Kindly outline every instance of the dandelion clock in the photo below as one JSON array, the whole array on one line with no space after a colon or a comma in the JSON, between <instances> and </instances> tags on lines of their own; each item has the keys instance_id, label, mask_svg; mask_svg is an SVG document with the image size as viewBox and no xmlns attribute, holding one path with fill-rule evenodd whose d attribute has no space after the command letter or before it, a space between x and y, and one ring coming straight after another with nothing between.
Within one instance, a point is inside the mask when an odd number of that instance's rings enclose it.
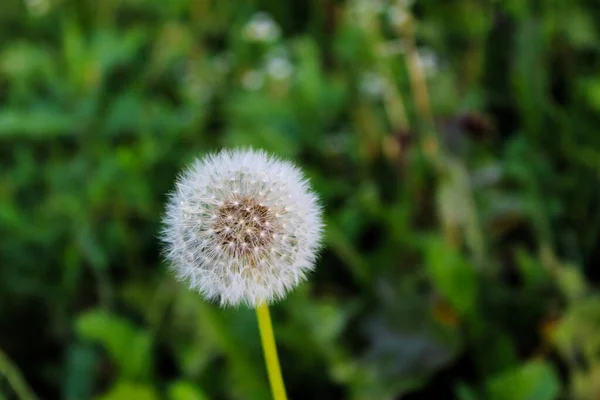
<instances>
[{"instance_id":1,"label":"dandelion clock","mask_svg":"<svg viewBox=\"0 0 600 400\"><path fill-rule=\"evenodd\" d=\"M180 175L170 196L163 221L162 239L165 245L165 255L176 275L208 300L218 301L222 306L247 305L256 309L266 362L274 398L282 400L286 397L278 361L268 308L269 303L283 298L288 292L305 279L314 266L322 235L322 218L317 196L310 190L308 182L299 169L292 164L268 155L264 152L244 149L216 153L197 160Z\"/></svg>"}]
</instances>

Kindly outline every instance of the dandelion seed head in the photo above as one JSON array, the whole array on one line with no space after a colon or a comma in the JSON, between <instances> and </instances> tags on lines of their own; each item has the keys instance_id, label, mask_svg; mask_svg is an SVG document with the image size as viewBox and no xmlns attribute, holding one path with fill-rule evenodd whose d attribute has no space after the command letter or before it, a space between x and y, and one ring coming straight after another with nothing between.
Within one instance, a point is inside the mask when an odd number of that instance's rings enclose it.
<instances>
[{"instance_id":1,"label":"dandelion seed head","mask_svg":"<svg viewBox=\"0 0 600 400\"><path fill-rule=\"evenodd\" d=\"M316 196L298 168L288 162L269 156L264 151L244 150L226 150L197 160L180 175L168 202L163 220L162 239L165 245L165 255L176 275L208 299L219 301L224 306L235 306L243 303L255 307L264 302L270 302L284 297L286 293L302 281L313 268L321 242L322 230L321 209Z\"/></svg>"}]
</instances>

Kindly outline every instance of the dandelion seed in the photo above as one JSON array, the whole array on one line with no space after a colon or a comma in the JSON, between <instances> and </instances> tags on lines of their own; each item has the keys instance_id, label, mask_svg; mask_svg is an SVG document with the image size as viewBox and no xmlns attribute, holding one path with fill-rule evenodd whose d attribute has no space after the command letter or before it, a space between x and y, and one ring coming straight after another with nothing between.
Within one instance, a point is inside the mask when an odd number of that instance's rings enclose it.
<instances>
[{"instance_id":1,"label":"dandelion seed","mask_svg":"<svg viewBox=\"0 0 600 400\"><path fill-rule=\"evenodd\" d=\"M321 211L317 197L310 189L308 183L298 168L289 163L269 156L262 151L246 150L233 150L210 155L198 160L181 175L167 205L162 234L166 257L179 278L185 280L207 298L220 301L221 305L238 305L242 303L255 307L282 297L306 277L313 268L320 245L322 230ZM186 219L186 209L206 210L191 222ZM290 246L289 238L294 238L294 246Z\"/></svg>"}]
</instances>

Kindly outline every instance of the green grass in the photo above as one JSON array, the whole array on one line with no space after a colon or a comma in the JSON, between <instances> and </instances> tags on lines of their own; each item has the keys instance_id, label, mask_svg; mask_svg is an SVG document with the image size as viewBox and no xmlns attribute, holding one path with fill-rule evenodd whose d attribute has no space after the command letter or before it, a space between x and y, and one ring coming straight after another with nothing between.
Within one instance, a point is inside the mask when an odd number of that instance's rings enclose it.
<instances>
[{"instance_id":1,"label":"green grass","mask_svg":"<svg viewBox=\"0 0 600 400\"><path fill-rule=\"evenodd\" d=\"M136 1L11 0L0 11L0 349L6 356L0 369L0 399L24 398L29 389L42 399L268 399L270 395L253 309L222 310L173 280L162 261L157 237L165 200L179 170L197 156L222 147L255 146L292 160L306 171L326 207L326 247L310 280L271 310L289 398L408 399L441 398L506 400L597 399L600 395L600 303L598 299L600 240L600 35L600 11L593 0L415 1L409 8L373 0L296 2L208 0Z\"/></svg>"}]
</instances>

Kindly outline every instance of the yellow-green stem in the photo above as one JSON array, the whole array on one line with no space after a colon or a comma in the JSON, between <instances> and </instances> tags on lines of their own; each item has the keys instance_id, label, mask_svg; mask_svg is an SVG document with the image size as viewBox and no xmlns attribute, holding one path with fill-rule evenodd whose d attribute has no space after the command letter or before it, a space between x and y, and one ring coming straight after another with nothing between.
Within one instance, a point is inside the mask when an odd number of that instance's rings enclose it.
<instances>
[{"instance_id":1,"label":"yellow-green stem","mask_svg":"<svg viewBox=\"0 0 600 400\"><path fill-rule=\"evenodd\" d=\"M265 302L256 308L257 317L264 355L269 379L274 400L287 400L287 398L278 358L275 340L273 332L269 309L267 304Z\"/></svg>"},{"instance_id":2,"label":"yellow-green stem","mask_svg":"<svg viewBox=\"0 0 600 400\"><path fill-rule=\"evenodd\" d=\"M36 400L37 398L28 386L23 378L21 373L17 366L12 362L4 352L0 349L0 378L4 377L12 387L17 397L21 400ZM4 399L1 392L0 394L0 398Z\"/></svg>"}]
</instances>

